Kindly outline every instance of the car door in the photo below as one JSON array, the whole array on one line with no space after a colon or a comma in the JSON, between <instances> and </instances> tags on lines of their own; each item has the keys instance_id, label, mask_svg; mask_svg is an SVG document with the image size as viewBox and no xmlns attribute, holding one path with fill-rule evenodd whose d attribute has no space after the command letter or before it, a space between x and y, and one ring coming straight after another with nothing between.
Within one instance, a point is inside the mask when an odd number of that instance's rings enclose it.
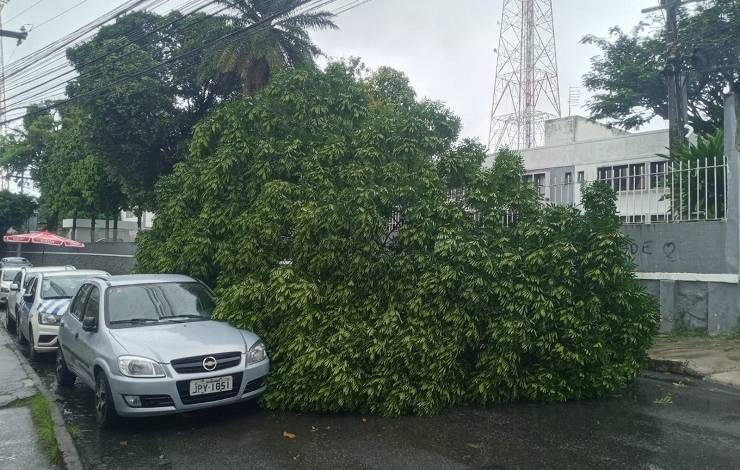
<instances>
[{"instance_id":1,"label":"car door","mask_svg":"<svg viewBox=\"0 0 740 470\"><path fill-rule=\"evenodd\" d=\"M30 333L29 323L30 313L33 306L33 300L29 301L26 299L27 295L35 300L36 290L38 283L39 276L35 276L30 278L26 289L24 289L24 293L19 300L19 306L17 324L23 333L26 339L30 339L31 331Z\"/></svg>"},{"instance_id":2,"label":"car door","mask_svg":"<svg viewBox=\"0 0 740 470\"><path fill-rule=\"evenodd\" d=\"M60 331L59 336L62 349L68 368L85 381L88 377L82 377L80 369L83 367L80 360L79 343L79 336L82 331L82 319L87 298L92 286L91 284L83 284L71 302L69 310L64 316L60 324Z\"/></svg>"},{"instance_id":3,"label":"car door","mask_svg":"<svg viewBox=\"0 0 740 470\"><path fill-rule=\"evenodd\" d=\"M80 363L80 368L79 372L85 376L89 383L94 383L94 375L93 370L96 357L96 351L101 348L102 339L99 330L93 331L86 331L80 326L79 332L75 334L77 340L76 345L78 359ZM98 326L102 320L100 316L100 288L95 285L90 285L90 290L84 305L81 326L87 317L94 317L98 319Z\"/></svg>"},{"instance_id":4,"label":"car door","mask_svg":"<svg viewBox=\"0 0 740 470\"><path fill-rule=\"evenodd\" d=\"M16 307L17 297L20 291L10 291L8 298L8 311L15 321L17 311ZM15 274L15 276L11 284L16 284L20 288L22 287L23 277L24 271L22 270Z\"/></svg>"}]
</instances>

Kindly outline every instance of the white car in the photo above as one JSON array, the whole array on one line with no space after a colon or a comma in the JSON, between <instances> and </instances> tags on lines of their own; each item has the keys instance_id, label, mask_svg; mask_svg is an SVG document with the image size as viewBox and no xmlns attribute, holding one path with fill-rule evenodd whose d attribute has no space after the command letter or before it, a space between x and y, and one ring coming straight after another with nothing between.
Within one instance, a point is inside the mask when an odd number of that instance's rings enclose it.
<instances>
[{"instance_id":1,"label":"white car","mask_svg":"<svg viewBox=\"0 0 740 470\"><path fill-rule=\"evenodd\" d=\"M17 318L17 331L20 344L29 343L29 356L34 361L39 353L55 352L58 347L59 324L62 317L67 310L71 301L85 280L92 278L106 278L111 275L105 271L95 270L76 270L70 271L39 272L32 278L21 303Z\"/></svg>"},{"instance_id":2,"label":"white car","mask_svg":"<svg viewBox=\"0 0 740 470\"><path fill-rule=\"evenodd\" d=\"M10 265L8 266L4 266L0 271L0 307L7 307L8 298L10 293L10 286L14 279L16 275L21 269L24 266L18 265Z\"/></svg>"},{"instance_id":3,"label":"white car","mask_svg":"<svg viewBox=\"0 0 740 470\"><path fill-rule=\"evenodd\" d=\"M7 303L5 324L6 328L9 332L16 332L16 326L18 313L23 302L23 296L32 279L40 272L71 271L77 269L73 266L49 266L45 267L22 267L15 275L9 287L10 292L8 296Z\"/></svg>"}]
</instances>

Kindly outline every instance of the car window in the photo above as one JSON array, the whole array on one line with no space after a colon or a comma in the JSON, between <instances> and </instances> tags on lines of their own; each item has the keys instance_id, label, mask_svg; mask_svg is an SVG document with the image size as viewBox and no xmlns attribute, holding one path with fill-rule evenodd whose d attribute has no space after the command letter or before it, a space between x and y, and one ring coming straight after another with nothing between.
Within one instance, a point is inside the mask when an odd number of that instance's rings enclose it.
<instances>
[{"instance_id":1,"label":"car window","mask_svg":"<svg viewBox=\"0 0 740 470\"><path fill-rule=\"evenodd\" d=\"M33 277L35 278L32 278L28 285L28 289L27 289L26 293L31 295L35 295L38 277Z\"/></svg>"},{"instance_id":2,"label":"car window","mask_svg":"<svg viewBox=\"0 0 740 470\"><path fill-rule=\"evenodd\" d=\"M89 317L97 317L99 312L100 294L98 287L91 286L91 290L89 295L85 304L84 311L83 319Z\"/></svg>"},{"instance_id":3,"label":"car window","mask_svg":"<svg viewBox=\"0 0 740 470\"><path fill-rule=\"evenodd\" d=\"M41 283L41 297L44 299L52 299L71 298L76 294L83 282L88 276L72 276L66 277L55 276L53 277L45 277Z\"/></svg>"},{"instance_id":4,"label":"car window","mask_svg":"<svg viewBox=\"0 0 740 470\"><path fill-rule=\"evenodd\" d=\"M70 313L74 316L81 321L82 317L83 309L85 304L84 302L87 295L92 287L93 286L89 284L84 284L80 289L77 294L74 298L70 307Z\"/></svg>"},{"instance_id":5,"label":"car window","mask_svg":"<svg viewBox=\"0 0 740 470\"><path fill-rule=\"evenodd\" d=\"M27 291L31 283L37 276L33 274L28 274L23 282L23 289Z\"/></svg>"},{"instance_id":6,"label":"car window","mask_svg":"<svg viewBox=\"0 0 740 470\"><path fill-rule=\"evenodd\" d=\"M15 276L14 280L13 278L13 283L18 284L16 285L20 286L22 279L23 271L19 271Z\"/></svg>"},{"instance_id":7,"label":"car window","mask_svg":"<svg viewBox=\"0 0 740 470\"><path fill-rule=\"evenodd\" d=\"M208 289L199 283L191 282L183 283L167 283L108 287L107 292L107 321L114 323L121 323L135 319L157 322L179 317L194 320L207 320L211 318L215 305Z\"/></svg>"},{"instance_id":8,"label":"car window","mask_svg":"<svg viewBox=\"0 0 740 470\"><path fill-rule=\"evenodd\" d=\"M21 270L15 269L3 269L2 276L2 280L5 281L12 281L20 271Z\"/></svg>"}]
</instances>

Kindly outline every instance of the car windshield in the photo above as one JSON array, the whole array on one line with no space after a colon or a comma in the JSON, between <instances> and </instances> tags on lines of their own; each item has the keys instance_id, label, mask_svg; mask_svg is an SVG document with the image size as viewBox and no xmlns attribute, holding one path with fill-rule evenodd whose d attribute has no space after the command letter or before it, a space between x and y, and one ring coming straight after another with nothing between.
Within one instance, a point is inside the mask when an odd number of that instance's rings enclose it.
<instances>
[{"instance_id":1,"label":"car windshield","mask_svg":"<svg viewBox=\"0 0 740 470\"><path fill-rule=\"evenodd\" d=\"M17 269L5 269L3 270L2 279L4 281L12 281L17 273L21 270Z\"/></svg>"},{"instance_id":2,"label":"car windshield","mask_svg":"<svg viewBox=\"0 0 740 470\"><path fill-rule=\"evenodd\" d=\"M66 276L64 277L58 277L44 278L41 288L41 298L45 299L66 298L70 298L74 296L86 278L86 276Z\"/></svg>"},{"instance_id":3,"label":"car windshield","mask_svg":"<svg viewBox=\"0 0 740 470\"><path fill-rule=\"evenodd\" d=\"M171 321L194 321L210 319L215 307L214 301L208 289L199 283L192 282L168 283L121 286L115 286L107 289L107 321L112 325L152 324Z\"/></svg>"}]
</instances>

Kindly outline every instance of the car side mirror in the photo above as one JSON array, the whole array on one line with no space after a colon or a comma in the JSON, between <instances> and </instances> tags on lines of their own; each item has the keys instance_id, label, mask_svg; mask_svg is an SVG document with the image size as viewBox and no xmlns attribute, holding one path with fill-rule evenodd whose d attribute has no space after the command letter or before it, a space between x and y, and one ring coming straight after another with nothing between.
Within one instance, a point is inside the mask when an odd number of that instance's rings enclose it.
<instances>
[{"instance_id":1,"label":"car side mirror","mask_svg":"<svg viewBox=\"0 0 740 470\"><path fill-rule=\"evenodd\" d=\"M19 285L16 283L12 283L10 286L10 290L13 291L19 291Z\"/></svg>"},{"instance_id":2,"label":"car side mirror","mask_svg":"<svg viewBox=\"0 0 740 470\"><path fill-rule=\"evenodd\" d=\"M97 319L98 318L94 317L87 316L83 318L82 327L84 331L93 332L97 331Z\"/></svg>"}]
</instances>

